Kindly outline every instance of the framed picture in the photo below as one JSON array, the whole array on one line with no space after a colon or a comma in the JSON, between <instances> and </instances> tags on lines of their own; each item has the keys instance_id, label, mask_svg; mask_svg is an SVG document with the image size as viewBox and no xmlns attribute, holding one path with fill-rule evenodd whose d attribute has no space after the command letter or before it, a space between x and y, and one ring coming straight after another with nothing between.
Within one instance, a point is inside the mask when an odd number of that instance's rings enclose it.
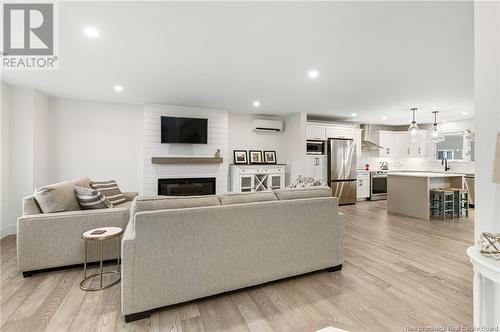
<instances>
[{"instance_id":1,"label":"framed picture","mask_svg":"<svg viewBox=\"0 0 500 332\"><path fill-rule=\"evenodd\" d=\"M234 150L234 164L248 164L248 160L247 151L245 150Z\"/></svg>"},{"instance_id":2,"label":"framed picture","mask_svg":"<svg viewBox=\"0 0 500 332\"><path fill-rule=\"evenodd\" d=\"M250 150L249 153L250 164L262 164L263 162L262 151Z\"/></svg>"},{"instance_id":3,"label":"framed picture","mask_svg":"<svg viewBox=\"0 0 500 332\"><path fill-rule=\"evenodd\" d=\"M276 151L264 151L264 163L269 164L275 164L277 163L276 158Z\"/></svg>"}]
</instances>

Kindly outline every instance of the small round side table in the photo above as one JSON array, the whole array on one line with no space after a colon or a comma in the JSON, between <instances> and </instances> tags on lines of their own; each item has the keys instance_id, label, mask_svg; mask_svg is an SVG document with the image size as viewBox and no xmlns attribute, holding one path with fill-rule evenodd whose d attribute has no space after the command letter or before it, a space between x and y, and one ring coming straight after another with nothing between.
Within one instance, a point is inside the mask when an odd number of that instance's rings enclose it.
<instances>
[{"instance_id":1,"label":"small round side table","mask_svg":"<svg viewBox=\"0 0 500 332\"><path fill-rule=\"evenodd\" d=\"M85 242L84 276L84 278L80 284L80 289L87 291L95 291L104 289L109 287L119 282L121 278L120 277L120 250L119 252L117 262L117 271L109 271L103 272L103 247L104 241L118 237L119 241L123 232L122 228L116 227L103 227L89 230L83 233L81 237ZM87 276L88 245L89 239L91 241L99 241L100 245L100 264L99 273ZM118 275L118 279L113 282L103 286L103 274L113 274ZM98 276L100 277L100 282L99 287L84 286L85 282L92 279ZM99 234L94 233L97 231L105 231Z\"/></svg>"}]
</instances>

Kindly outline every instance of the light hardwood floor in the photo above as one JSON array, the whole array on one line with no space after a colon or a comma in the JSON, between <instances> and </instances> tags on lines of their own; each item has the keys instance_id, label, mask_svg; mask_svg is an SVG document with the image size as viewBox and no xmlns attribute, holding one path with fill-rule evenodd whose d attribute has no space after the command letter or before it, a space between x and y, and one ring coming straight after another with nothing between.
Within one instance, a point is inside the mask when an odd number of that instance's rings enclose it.
<instances>
[{"instance_id":1,"label":"light hardwood floor","mask_svg":"<svg viewBox=\"0 0 500 332\"><path fill-rule=\"evenodd\" d=\"M125 324L120 312L120 285L98 292L85 292L78 289L82 275L82 268L39 274L24 280L16 268L16 249L14 235L1 240L1 331L250 331L313 331L330 325L351 331L405 331L405 326L415 327L419 325L441 326L446 325L470 325L472 321L472 269L464 252L473 242L473 212L470 218L457 221L427 221L387 215L385 201L360 203L355 206L340 207L347 214L345 232L345 262L342 271L333 273L320 272L268 284L154 312L150 319Z\"/></svg>"}]
</instances>

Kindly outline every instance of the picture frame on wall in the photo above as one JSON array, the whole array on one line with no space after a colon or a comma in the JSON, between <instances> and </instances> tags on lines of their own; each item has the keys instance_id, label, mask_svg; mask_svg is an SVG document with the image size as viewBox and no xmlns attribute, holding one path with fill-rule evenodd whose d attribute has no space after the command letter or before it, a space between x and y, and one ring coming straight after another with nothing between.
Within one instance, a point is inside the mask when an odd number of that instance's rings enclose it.
<instances>
[{"instance_id":1,"label":"picture frame on wall","mask_svg":"<svg viewBox=\"0 0 500 332\"><path fill-rule=\"evenodd\" d=\"M265 151L263 152L264 156L264 163L269 164L275 164L277 163L276 156L276 151Z\"/></svg>"},{"instance_id":2,"label":"picture frame on wall","mask_svg":"<svg viewBox=\"0 0 500 332\"><path fill-rule=\"evenodd\" d=\"M249 153L249 160L250 164L262 164L263 162L263 158L262 151L258 150L250 150Z\"/></svg>"},{"instance_id":3,"label":"picture frame on wall","mask_svg":"<svg viewBox=\"0 0 500 332\"><path fill-rule=\"evenodd\" d=\"M234 164L248 164L248 158L247 151L245 150L235 150L233 151L234 157Z\"/></svg>"}]
</instances>

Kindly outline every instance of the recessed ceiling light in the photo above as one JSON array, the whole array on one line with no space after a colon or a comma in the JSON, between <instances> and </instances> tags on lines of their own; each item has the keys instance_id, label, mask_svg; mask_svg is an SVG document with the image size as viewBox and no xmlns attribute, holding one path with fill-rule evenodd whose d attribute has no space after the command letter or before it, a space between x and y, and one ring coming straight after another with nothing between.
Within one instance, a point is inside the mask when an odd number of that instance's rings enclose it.
<instances>
[{"instance_id":1,"label":"recessed ceiling light","mask_svg":"<svg viewBox=\"0 0 500 332\"><path fill-rule=\"evenodd\" d=\"M382 116L382 120L386 120L389 118L386 116Z\"/></svg>"},{"instance_id":2,"label":"recessed ceiling light","mask_svg":"<svg viewBox=\"0 0 500 332\"><path fill-rule=\"evenodd\" d=\"M465 111L461 112L462 115L466 115L469 114Z\"/></svg>"},{"instance_id":3,"label":"recessed ceiling light","mask_svg":"<svg viewBox=\"0 0 500 332\"><path fill-rule=\"evenodd\" d=\"M351 116L353 117L357 117L357 113L352 113Z\"/></svg>"},{"instance_id":4,"label":"recessed ceiling light","mask_svg":"<svg viewBox=\"0 0 500 332\"><path fill-rule=\"evenodd\" d=\"M260 101L255 101L252 103L254 107L260 107L261 105Z\"/></svg>"},{"instance_id":5,"label":"recessed ceiling light","mask_svg":"<svg viewBox=\"0 0 500 332\"><path fill-rule=\"evenodd\" d=\"M308 77L311 79L315 79L319 77L319 72L316 70L313 69L308 71Z\"/></svg>"},{"instance_id":6,"label":"recessed ceiling light","mask_svg":"<svg viewBox=\"0 0 500 332\"><path fill-rule=\"evenodd\" d=\"M118 85L114 86L113 89L117 92L122 92L124 88L122 87L124 86Z\"/></svg>"},{"instance_id":7,"label":"recessed ceiling light","mask_svg":"<svg viewBox=\"0 0 500 332\"><path fill-rule=\"evenodd\" d=\"M83 31L87 37L93 38L97 38L99 35L99 30L97 28L90 26L85 26L83 30Z\"/></svg>"}]
</instances>

